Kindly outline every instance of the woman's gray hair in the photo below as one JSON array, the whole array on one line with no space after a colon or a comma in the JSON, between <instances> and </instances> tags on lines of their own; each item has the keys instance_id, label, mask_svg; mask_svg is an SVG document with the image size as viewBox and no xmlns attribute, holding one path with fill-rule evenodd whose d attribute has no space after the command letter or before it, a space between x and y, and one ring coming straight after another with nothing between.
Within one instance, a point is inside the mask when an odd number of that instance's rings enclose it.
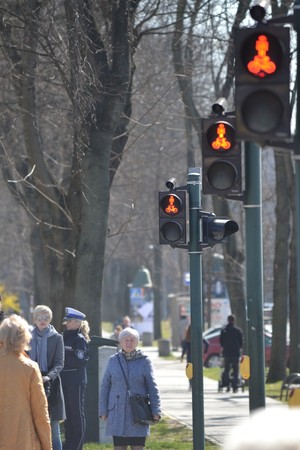
<instances>
[{"instance_id":1,"label":"woman's gray hair","mask_svg":"<svg viewBox=\"0 0 300 450\"><path fill-rule=\"evenodd\" d=\"M122 339L129 336L131 337L134 336L138 343L140 339L138 331L130 327L127 327L120 332L119 337L119 341L120 343Z\"/></svg>"}]
</instances>

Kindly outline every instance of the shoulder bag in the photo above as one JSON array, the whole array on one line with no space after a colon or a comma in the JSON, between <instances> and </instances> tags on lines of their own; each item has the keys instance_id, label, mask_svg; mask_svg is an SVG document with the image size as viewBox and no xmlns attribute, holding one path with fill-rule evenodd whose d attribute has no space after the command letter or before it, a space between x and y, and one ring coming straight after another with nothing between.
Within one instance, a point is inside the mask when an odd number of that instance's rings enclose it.
<instances>
[{"instance_id":1,"label":"shoulder bag","mask_svg":"<svg viewBox=\"0 0 300 450\"><path fill-rule=\"evenodd\" d=\"M126 376L118 354L118 361L120 365L126 383L129 401L132 413L133 419L134 424L148 425L156 423L154 422L152 413L151 408L149 395L145 396L138 394L132 394L128 380Z\"/></svg>"}]
</instances>

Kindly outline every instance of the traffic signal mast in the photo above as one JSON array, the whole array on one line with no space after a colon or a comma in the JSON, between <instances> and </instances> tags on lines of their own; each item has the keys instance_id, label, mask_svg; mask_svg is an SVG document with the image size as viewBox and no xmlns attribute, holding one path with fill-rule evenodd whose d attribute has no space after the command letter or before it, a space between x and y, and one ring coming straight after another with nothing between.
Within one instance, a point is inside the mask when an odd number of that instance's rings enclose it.
<instances>
[{"instance_id":1,"label":"traffic signal mast","mask_svg":"<svg viewBox=\"0 0 300 450\"><path fill-rule=\"evenodd\" d=\"M262 6L256 5L250 9L251 16L257 21L255 28L239 28L235 30L234 40L235 54L235 94L236 116L236 134L237 140L243 140L257 142L264 145L272 141L278 142L287 141L290 137L290 92L289 88L290 78L290 35L289 28L281 25L268 23L265 19L265 10Z\"/></svg>"},{"instance_id":2,"label":"traffic signal mast","mask_svg":"<svg viewBox=\"0 0 300 450\"><path fill-rule=\"evenodd\" d=\"M235 118L232 112L225 114L226 102L226 98L220 98L216 103L212 105L212 114L207 118L202 118L202 158L203 180L203 194L215 194L221 196L240 195L242 191L241 162L241 146L236 140Z\"/></svg>"},{"instance_id":3,"label":"traffic signal mast","mask_svg":"<svg viewBox=\"0 0 300 450\"><path fill-rule=\"evenodd\" d=\"M164 245L169 245L174 248L183 248L188 249L190 243L187 243L187 231L188 225L187 218L186 195L186 186L175 187L176 180L172 177L166 184L170 191L159 191L159 244ZM239 227L236 222L227 218L217 217L214 213L203 211L200 206L197 210L197 219L199 226L195 229L190 225L190 236L199 233L198 240L198 250L202 252L204 248L212 247L217 244L223 244L227 242L227 237L238 231ZM192 207L193 211L196 208Z\"/></svg>"},{"instance_id":4,"label":"traffic signal mast","mask_svg":"<svg viewBox=\"0 0 300 450\"><path fill-rule=\"evenodd\" d=\"M201 249L209 247L212 247L217 244L223 244L227 242L227 237L235 233L239 230L238 224L234 221L227 218L216 217L215 213L199 210L199 219L202 223L202 241L200 244Z\"/></svg>"},{"instance_id":5,"label":"traffic signal mast","mask_svg":"<svg viewBox=\"0 0 300 450\"><path fill-rule=\"evenodd\" d=\"M186 191L184 190L175 188L175 178L167 181L167 187L171 187L169 191L159 191L159 243L171 245L172 247L183 246L185 249L186 239L186 230L187 226L186 211Z\"/></svg>"}]
</instances>

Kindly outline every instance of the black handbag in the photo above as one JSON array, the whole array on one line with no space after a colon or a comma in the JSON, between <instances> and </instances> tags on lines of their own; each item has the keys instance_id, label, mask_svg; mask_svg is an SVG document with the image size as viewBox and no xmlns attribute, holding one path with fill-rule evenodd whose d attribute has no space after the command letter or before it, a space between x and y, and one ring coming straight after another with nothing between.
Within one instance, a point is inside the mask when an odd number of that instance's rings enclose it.
<instances>
[{"instance_id":1,"label":"black handbag","mask_svg":"<svg viewBox=\"0 0 300 450\"><path fill-rule=\"evenodd\" d=\"M50 385L50 392L48 396L47 395L48 401L48 405L54 407L52 406L56 406L59 403L61 395L60 394L60 383L61 381L59 376L58 376L53 380L51 380Z\"/></svg>"},{"instance_id":2,"label":"black handbag","mask_svg":"<svg viewBox=\"0 0 300 450\"><path fill-rule=\"evenodd\" d=\"M131 395L129 393L129 401L133 417L133 422L136 424L140 424L144 425L149 424L153 424L154 422L151 409L150 400L148 396L143 396L139 394Z\"/></svg>"},{"instance_id":3,"label":"black handbag","mask_svg":"<svg viewBox=\"0 0 300 450\"><path fill-rule=\"evenodd\" d=\"M127 387L129 402L131 408L133 419L133 424L150 425L156 423L153 419L152 411L151 410L150 399L148 395L144 396L140 394L132 394L129 383L127 379L123 368L118 355L118 361L120 365Z\"/></svg>"}]
</instances>

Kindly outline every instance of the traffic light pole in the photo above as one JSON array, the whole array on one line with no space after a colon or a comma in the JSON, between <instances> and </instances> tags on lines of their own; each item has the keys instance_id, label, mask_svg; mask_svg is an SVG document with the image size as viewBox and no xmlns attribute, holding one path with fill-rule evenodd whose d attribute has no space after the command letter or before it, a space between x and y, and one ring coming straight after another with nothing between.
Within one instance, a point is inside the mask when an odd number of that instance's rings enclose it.
<instances>
[{"instance_id":1,"label":"traffic light pole","mask_svg":"<svg viewBox=\"0 0 300 450\"><path fill-rule=\"evenodd\" d=\"M295 145L294 148L295 170L295 176L296 190L295 194L296 212L296 237L297 235L296 243L297 275L296 279L297 285L297 293L296 291L297 298L296 305L297 323L300 323L300 247L300 76L299 72L300 56L300 0L295 0L294 7L294 26L297 33L297 92L296 115ZM297 365L299 371L300 369L300 327L297 327Z\"/></svg>"},{"instance_id":2,"label":"traffic light pole","mask_svg":"<svg viewBox=\"0 0 300 450\"><path fill-rule=\"evenodd\" d=\"M187 187L189 195L189 212L190 234L189 252L190 262L190 289L191 311L191 338L192 360L193 373L192 386L193 432L193 448L199 450L205 450L204 413L203 376L202 334L202 324L203 320L202 309L202 251L199 247L200 237L200 228L199 211L201 208L201 192L202 182L200 168L189 168Z\"/></svg>"},{"instance_id":3,"label":"traffic light pole","mask_svg":"<svg viewBox=\"0 0 300 450\"><path fill-rule=\"evenodd\" d=\"M245 142L245 198L244 205L245 209L246 237L246 263L247 297L247 323L248 341L250 361L249 398L249 407L251 411L261 407L265 407L265 349L263 327L263 282L262 221L261 163L261 152L259 146L255 143Z\"/></svg>"},{"instance_id":4,"label":"traffic light pole","mask_svg":"<svg viewBox=\"0 0 300 450\"><path fill-rule=\"evenodd\" d=\"M205 450L204 407L203 371L203 349L202 345L203 325L202 273L202 249L226 242L227 237L239 230L237 223L229 219L217 217L211 212L201 210L202 176L200 168L189 168L187 185L176 188L176 182L175 177L167 181L168 192L159 191L159 222L160 244L168 244L175 248L188 249L190 260L190 279L191 331L191 355L192 371L187 371L187 375L192 380L193 437L193 448L199 450ZM185 193L187 189L189 196L189 243L186 245L186 239L185 227L186 223L185 206Z\"/></svg>"}]
</instances>

